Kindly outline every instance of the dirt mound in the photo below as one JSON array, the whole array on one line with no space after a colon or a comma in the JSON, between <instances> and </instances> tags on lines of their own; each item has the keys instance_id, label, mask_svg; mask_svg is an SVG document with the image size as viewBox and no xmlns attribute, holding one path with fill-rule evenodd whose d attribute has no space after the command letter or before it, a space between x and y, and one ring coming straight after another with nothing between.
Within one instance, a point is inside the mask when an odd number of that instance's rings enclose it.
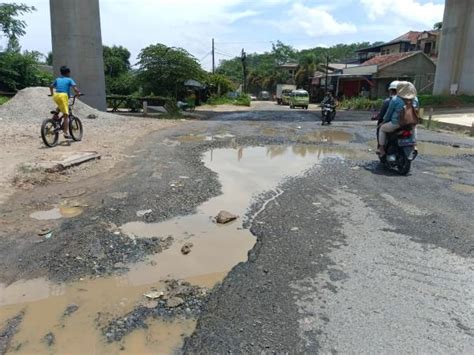
<instances>
[{"instance_id":1,"label":"dirt mound","mask_svg":"<svg viewBox=\"0 0 474 355\"><path fill-rule=\"evenodd\" d=\"M44 87L31 87L20 91L9 101L0 107L0 118L4 120L40 121L50 116L50 111L56 107L51 97L48 97L49 89ZM77 116L81 118L85 118L90 115L94 115L101 119L115 117L113 115L99 111L91 107L80 101L77 101L74 108L74 111Z\"/></svg>"}]
</instances>

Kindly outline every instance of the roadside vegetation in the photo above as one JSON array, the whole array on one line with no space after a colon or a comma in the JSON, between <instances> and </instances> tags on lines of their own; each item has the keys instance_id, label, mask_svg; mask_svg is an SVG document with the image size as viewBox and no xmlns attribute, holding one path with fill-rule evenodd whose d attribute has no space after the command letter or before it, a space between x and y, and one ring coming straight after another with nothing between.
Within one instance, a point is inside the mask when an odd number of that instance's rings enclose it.
<instances>
[{"instance_id":1,"label":"roadside vegetation","mask_svg":"<svg viewBox=\"0 0 474 355\"><path fill-rule=\"evenodd\" d=\"M339 102L339 108L343 109L352 110L378 110L382 107L383 99L372 100L368 98L362 97L354 97L356 98L351 98Z\"/></svg>"},{"instance_id":2,"label":"roadside vegetation","mask_svg":"<svg viewBox=\"0 0 474 355\"><path fill-rule=\"evenodd\" d=\"M470 106L474 106L474 96L464 95L450 96L452 95L420 95L419 97L420 105L424 107L445 107L449 108L454 107Z\"/></svg>"},{"instance_id":3,"label":"roadside vegetation","mask_svg":"<svg viewBox=\"0 0 474 355\"><path fill-rule=\"evenodd\" d=\"M229 104L227 105L245 106L250 107L251 105L251 99L249 95L245 94L242 94L235 98L233 98L226 96L213 96L209 99L207 103L214 106L220 105L224 105Z\"/></svg>"},{"instance_id":4,"label":"roadside vegetation","mask_svg":"<svg viewBox=\"0 0 474 355\"><path fill-rule=\"evenodd\" d=\"M2 105L8 101L10 99L4 96L0 96L0 105Z\"/></svg>"}]
</instances>

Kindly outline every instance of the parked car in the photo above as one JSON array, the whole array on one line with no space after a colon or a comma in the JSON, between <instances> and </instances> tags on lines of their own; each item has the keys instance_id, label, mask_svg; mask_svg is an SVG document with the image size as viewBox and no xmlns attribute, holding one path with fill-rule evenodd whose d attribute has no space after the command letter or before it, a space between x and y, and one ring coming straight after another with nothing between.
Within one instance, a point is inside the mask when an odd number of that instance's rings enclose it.
<instances>
[{"instance_id":1,"label":"parked car","mask_svg":"<svg viewBox=\"0 0 474 355\"><path fill-rule=\"evenodd\" d=\"M290 103L290 95L293 90L291 89L283 89L282 91L281 100L281 104L284 105L289 105Z\"/></svg>"},{"instance_id":2,"label":"parked car","mask_svg":"<svg viewBox=\"0 0 474 355\"><path fill-rule=\"evenodd\" d=\"M267 91L261 91L259 94L259 99L263 101L267 101L271 99L271 96L269 92Z\"/></svg>"},{"instance_id":3,"label":"parked car","mask_svg":"<svg viewBox=\"0 0 474 355\"><path fill-rule=\"evenodd\" d=\"M308 109L309 105L309 93L305 90L293 90L290 95L289 102L290 108L293 109L296 107L302 107L300 108Z\"/></svg>"}]
</instances>

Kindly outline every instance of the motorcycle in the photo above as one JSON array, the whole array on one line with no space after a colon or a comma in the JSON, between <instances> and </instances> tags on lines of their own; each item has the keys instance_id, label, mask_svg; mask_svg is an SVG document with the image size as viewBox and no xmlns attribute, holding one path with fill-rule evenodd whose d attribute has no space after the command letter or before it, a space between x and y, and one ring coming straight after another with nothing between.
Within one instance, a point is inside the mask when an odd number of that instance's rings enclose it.
<instances>
[{"instance_id":1,"label":"motorcycle","mask_svg":"<svg viewBox=\"0 0 474 355\"><path fill-rule=\"evenodd\" d=\"M416 142L414 133L414 127L409 126L399 128L397 131L387 134L387 143L385 148L386 154L380 158L381 163L386 167L397 171L401 175L407 175L411 168L411 164L416 158L418 154L416 148L415 150Z\"/></svg>"},{"instance_id":2,"label":"motorcycle","mask_svg":"<svg viewBox=\"0 0 474 355\"><path fill-rule=\"evenodd\" d=\"M323 104L322 107L322 124L323 126L326 122L329 126L330 125L332 120L334 120L336 113L335 106L330 104Z\"/></svg>"}]
</instances>

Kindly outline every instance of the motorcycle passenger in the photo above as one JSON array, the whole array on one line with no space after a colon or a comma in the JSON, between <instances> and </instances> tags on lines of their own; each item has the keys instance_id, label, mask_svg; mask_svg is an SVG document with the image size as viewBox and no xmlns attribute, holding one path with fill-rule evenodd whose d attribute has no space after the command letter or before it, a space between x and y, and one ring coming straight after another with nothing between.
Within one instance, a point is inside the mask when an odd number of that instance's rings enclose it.
<instances>
[{"instance_id":1,"label":"motorcycle passenger","mask_svg":"<svg viewBox=\"0 0 474 355\"><path fill-rule=\"evenodd\" d=\"M383 118L383 122L379 131L379 148L377 153L382 157L386 154L385 149L387 138L387 133L391 133L400 128L399 119L403 108L409 103L411 103L415 109L418 108L417 92L415 87L412 83L403 81L398 83L397 90L397 95L391 99L386 113ZM414 133L416 140L416 129Z\"/></svg>"}]
</instances>

